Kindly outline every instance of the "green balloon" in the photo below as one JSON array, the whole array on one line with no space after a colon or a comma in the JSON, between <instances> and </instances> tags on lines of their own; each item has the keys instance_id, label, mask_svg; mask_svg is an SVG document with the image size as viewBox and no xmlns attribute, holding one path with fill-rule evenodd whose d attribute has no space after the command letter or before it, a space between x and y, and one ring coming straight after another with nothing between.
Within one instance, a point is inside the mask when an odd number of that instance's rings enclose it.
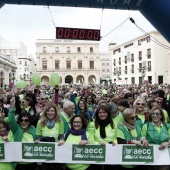
<instances>
[{"instance_id":1,"label":"green balloon","mask_svg":"<svg viewBox=\"0 0 170 170\"><path fill-rule=\"evenodd\" d=\"M41 81L41 79L39 75L38 74L34 74L32 77L32 82L36 85L40 85Z\"/></svg>"},{"instance_id":2,"label":"green balloon","mask_svg":"<svg viewBox=\"0 0 170 170\"><path fill-rule=\"evenodd\" d=\"M18 81L16 83L16 87L20 89L24 89L27 85L27 82L23 80Z\"/></svg>"},{"instance_id":3,"label":"green balloon","mask_svg":"<svg viewBox=\"0 0 170 170\"><path fill-rule=\"evenodd\" d=\"M53 73L51 76L49 81L51 86L59 85L60 83L60 77L57 73Z\"/></svg>"}]
</instances>

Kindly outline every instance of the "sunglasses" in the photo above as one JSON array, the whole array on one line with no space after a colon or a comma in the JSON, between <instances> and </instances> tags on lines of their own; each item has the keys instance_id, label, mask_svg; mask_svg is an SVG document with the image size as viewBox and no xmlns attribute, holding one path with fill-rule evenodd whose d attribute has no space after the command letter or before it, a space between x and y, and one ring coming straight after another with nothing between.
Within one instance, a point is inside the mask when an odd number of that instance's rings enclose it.
<instances>
[{"instance_id":1,"label":"sunglasses","mask_svg":"<svg viewBox=\"0 0 170 170\"><path fill-rule=\"evenodd\" d=\"M157 113L152 112L151 115L151 116L155 116L160 117L160 113L157 112Z\"/></svg>"},{"instance_id":2,"label":"sunglasses","mask_svg":"<svg viewBox=\"0 0 170 170\"><path fill-rule=\"evenodd\" d=\"M138 106L145 106L145 104L143 103L137 103Z\"/></svg>"},{"instance_id":3,"label":"sunglasses","mask_svg":"<svg viewBox=\"0 0 170 170\"><path fill-rule=\"evenodd\" d=\"M23 122L29 122L29 119L21 119L18 121Z\"/></svg>"},{"instance_id":4,"label":"sunglasses","mask_svg":"<svg viewBox=\"0 0 170 170\"><path fill-rule=\"evenodd\" d=\"M48 100L48 98L41 98L41 100Z\"/></svg>"},{"instance_id":5,"label":"sunglasses","mask_svg":"<svg viewBox=\"0 0 170 170\"><path fill-rule=\"evenodd\" d=\"M131 120L137 119L137 115L132 117L131 116Z\"/></svg>"}]
</instances>

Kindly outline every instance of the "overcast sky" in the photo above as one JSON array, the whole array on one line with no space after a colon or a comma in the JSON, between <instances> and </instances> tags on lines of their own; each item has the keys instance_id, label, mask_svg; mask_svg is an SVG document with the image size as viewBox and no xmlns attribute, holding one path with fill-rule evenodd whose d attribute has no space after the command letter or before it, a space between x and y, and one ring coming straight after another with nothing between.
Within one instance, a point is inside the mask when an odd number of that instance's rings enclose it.
<instances>
[{"instance_id":1,"label":"overcast sky","mask_svg":"<svg viewBox=\"0 0 170 170\"><path fill-rule=\"evenodd\" d=\"M119 10L114 10L104 9L102 13L102 9L81 8L65 7L50 7L48 8L44 6L34 6L12 5L4 5L0 10L0 34L4 39L9 40L19 40L23 42L27 46L28 54L29 55L35 56L35 43L37 39L55 39L55 26L66 27L82 28L101 29L101 36L104 36L123 22L129 17L132 17L135 21L137 25L147 32L151 31L156 29L143 17L144 16L137 11ZM141 35L143 35L142 32L137 29L137 27L128 20L124 24L106 37L100 41L100 52L107 52L107 48L108 44L112 42L120 44Z\"/></svg>"}]
</instances>

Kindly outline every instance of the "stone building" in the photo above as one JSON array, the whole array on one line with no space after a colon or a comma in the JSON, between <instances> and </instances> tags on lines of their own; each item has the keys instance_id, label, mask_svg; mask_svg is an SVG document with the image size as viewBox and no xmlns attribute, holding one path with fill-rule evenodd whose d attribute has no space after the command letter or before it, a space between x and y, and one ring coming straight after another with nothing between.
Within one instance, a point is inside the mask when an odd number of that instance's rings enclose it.
<instances>
[{"instance_id":1,"label":"stone building","mask_svg":"<svg viewBox=\"0 0 170 170\"><path fill-rule=\"evenodd\" d=\"M37 72L40 76L43 84L49 84L49 81L50 77L53 73L57 73L60 75L61 79L61 84L70 83L76 84L76 83L80 84L84 84L93 83L99 84L100 80L100 70L99 65L100 67L99 52L99 43L95 41L90 41L70 40L42 39L38 39L36 42L36 54Z\"/></svg>"}]
</instances>

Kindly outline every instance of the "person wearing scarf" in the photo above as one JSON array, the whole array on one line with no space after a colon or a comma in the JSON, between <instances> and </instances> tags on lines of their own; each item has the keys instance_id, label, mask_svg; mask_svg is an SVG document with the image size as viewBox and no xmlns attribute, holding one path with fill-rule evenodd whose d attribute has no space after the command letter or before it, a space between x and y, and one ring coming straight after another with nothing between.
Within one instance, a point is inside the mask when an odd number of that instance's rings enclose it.
<instances>
[{"instance_id":1,"label":"person wearing scarf","mask_svg":"<svg viewBox=\"0 0 170 170\"><path fill-rule=\"evenodd\" d=\"M121 122L118 127L117 134L117 140L118 144L136 144L138 146L142 146L142 144L140 140L141 138L141 133L142 125L143 125L141 121L137 116L135 112L132 108L128 108L124 110L123 114L124 122ZM145 167L141 166L127 165L116 165L116 169L123 170L129 168L135 170L139 170Z\"/></svg>"},{"instance_id":2,"label":"person wearing scarf","mask_svg":"<svg viewBox=\"0 0 170 170\"><path fill-rule=\"evenodd\" d=\"M9 128L7 123L2 119L0 119L0 143L5 142L9 142L10 139L13 139L13 135L11 131L9 131ZM12 164L13 163L7 162L0 162L0 169L9 170L14 170L14 168Z\"/></svg>"},{"instance_id":3,"label":"person wearing scarf","mask_svg":"<svg viewBox=\"0 0 170 170\"><path fill-rule=\"evenodd\" d=\"M51 103L49 102L45 107L43 111L43 113L40 119L37 124L36 130L37 140L34 142L38 143L45 140L47 142L52 140L49 138L54 138L54 141L59 143L58 144L58 145L62 145L64 142L64 128L63 123L60 117L60 116L57 111L57 106L55 103ZM42 167L43 170L47 169L49 170L53 170L53 168L59 170L63 169L62 168L62 164L56 163L43 163L41 167Z\"/></svg>"},{"instance_id":4,"label":"person wearing scarf","mask_svg":"<svg viewBox=\"0 0 170 170\"><path fill-rule=\"evenodd\" d=\"M106 144L110 144L114 145L117 141L116 140L116 130L115 130L113 121L111 117L111 114L107 106L105 105L99 105L95 113L95 116L96 118L94 122L94 133L93 131L95 142L102 145ZM109 170L113 170L114 169L114 165L100 165L93 165L93 168L96 169L100 170L103 169L103 167L104 166L104 170L105 169Z\"/></svg>"},{"instance_id":5,"label":"person wearing scarf","mask_svg":"<svg viewBox=\"0 0 170 170\"><path fill-rule=\"evenodd\" d=\"M88 121L86 119L83 115L75 115L70 119L70 123L71 127L67 132L65 135L65 143L74 144L78 144L82 146L88 144L95 144L94 138L92 134L86 131L87 125L88 125ZM92 170L91 165L87 164L66 164L65 170Z\"/></svg>"}]
</instances>

